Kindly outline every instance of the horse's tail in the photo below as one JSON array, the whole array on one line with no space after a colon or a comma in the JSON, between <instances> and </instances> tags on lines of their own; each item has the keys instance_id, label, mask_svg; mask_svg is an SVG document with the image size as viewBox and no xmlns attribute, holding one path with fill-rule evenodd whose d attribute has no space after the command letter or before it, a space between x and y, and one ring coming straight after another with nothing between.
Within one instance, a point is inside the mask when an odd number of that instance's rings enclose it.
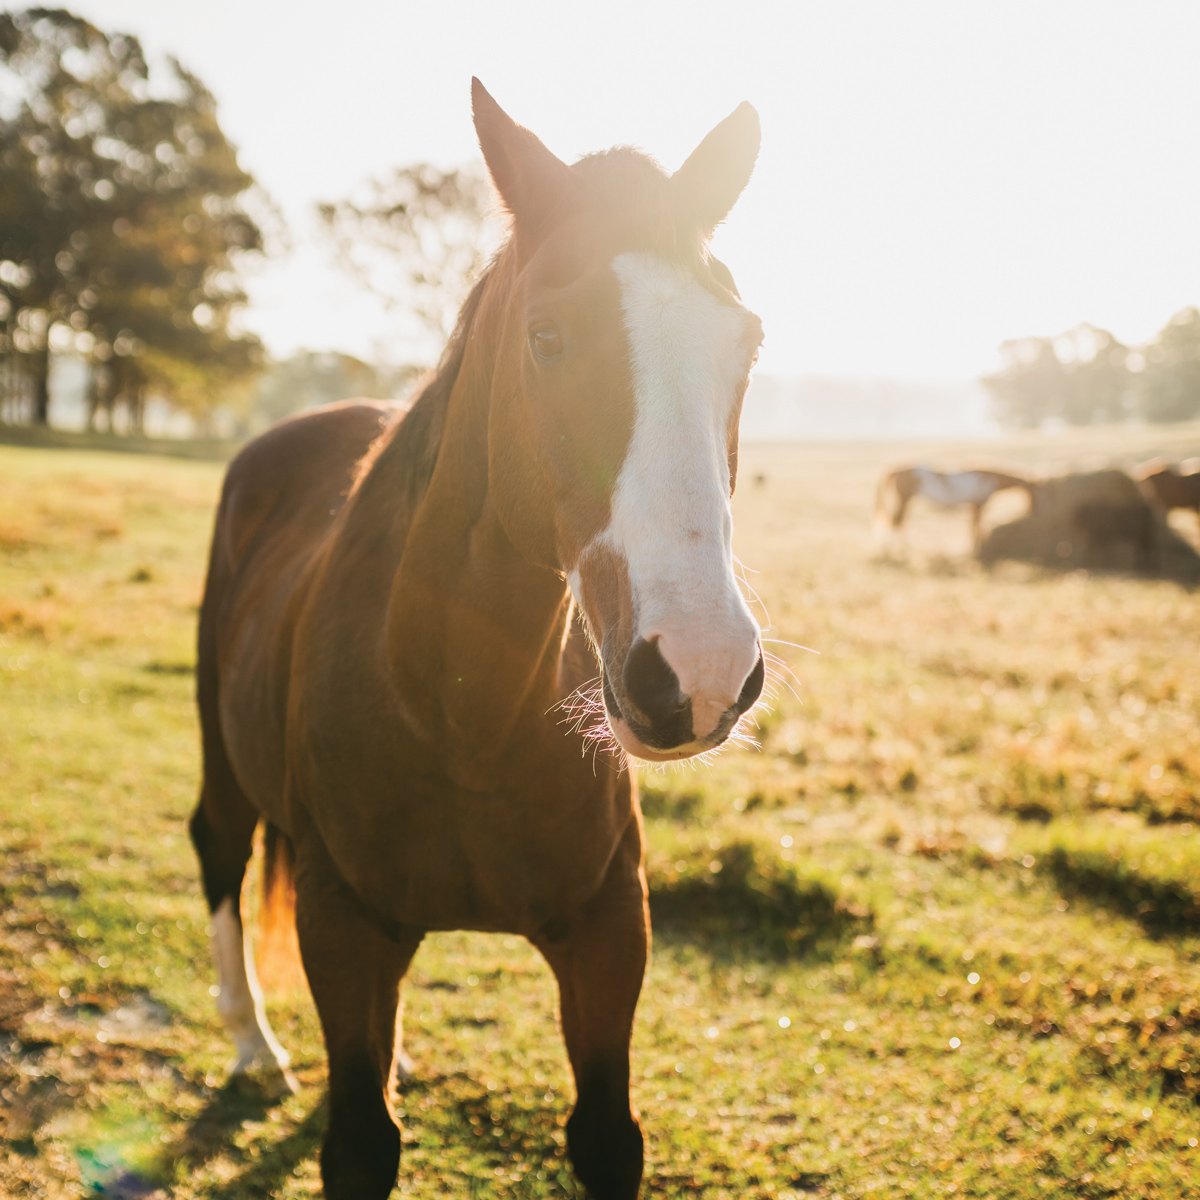
<instances>
[{"instance_id":1,"label":"horse's tail","mask_svg":"<svg viewBox=\"0 0 1200 1200\"><path fill-rule=\"evenodd\" d=\"M886 472L881 476L876 489L875 501L873 515L873 531L876 539L882 539L886 534L890 524L890 515L888 511L888 502L889 496L894 490L899 470L892 470Z\"/></svg>"},{"instance_id":2,"label":"horse's tail","mask_svg":"<svg viewBox=\"0 0 1200 1200\"><path fill-rule=\"evenodd\" d=\"M263 849L261 898L257 960L259 977L264 986L275 991L291 990L304 982L295 925L295 855L292 840L270 820L264 820L262 845Z\"/></svg>"}]
</instances>

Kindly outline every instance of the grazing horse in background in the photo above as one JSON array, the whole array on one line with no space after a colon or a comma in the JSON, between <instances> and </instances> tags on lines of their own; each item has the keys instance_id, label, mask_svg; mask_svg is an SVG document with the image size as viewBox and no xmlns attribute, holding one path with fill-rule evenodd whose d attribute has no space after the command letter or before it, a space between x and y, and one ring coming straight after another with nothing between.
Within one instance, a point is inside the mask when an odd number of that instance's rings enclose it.
<instances>
[{"instance_id":1,"label":"grazing horse in background","mask_svg":"<svg viewBox=\"0 0 1200 1200\"><path fill-rule=\"evenodd\" d=\"M1182 508L1194 510L1200 521L1200 459L1185 460L1178 469L1161 459L1154 459L1139 465L1132 474L1146 499L1153 505L1168 514L1174 509Z\"/></svg>"},{"instance_id":2,"label":"grazing horse in background","mask_svg":"<svg viewBox=\"0 0 1200 1200\"><path fill-rule=\"evenodd\" d=\"M989 469L976 469L953 473L944 473L925 466L918 465L892 470L883 476L877 488L875 511L876 531L898 531L902 528L910 501L920 495L939 507L948 508L969 505L971 512L972 546L979 545L982 513L987 502L996 492L1012 488L1025 489L1033 503L1035 485L1033 481L1014 475Z\"/></svg>"},{"instance_id":3,"label":"grazing horse in background","mask_svg":"<svg viewBox=\"0 0 1200 1200\"><path fill-rule=\"evenodd\" d=\"M345 402L290 419L250 443L230 466L220 501L200 619L198 681L205 778L191 826L213 922L222 1014L238 1046L237 1069L287 1064L267 1023L244 943L238 900L257 822L267 822L266 909L275 912L294 890L299 949L323 1028L329 1063L329 1115L320 1166L330 1200L383 1200L397 1177L401 1140L392 1105L400 983L426 931L463 929L523 934L545 957L558 981L562 1028L577 1090L566 1139L578 1178L600 1200L632 1200L640 1190L644 1140L629 1100L629 1042L650 943L641 815L625 757L677 761L720 746L760 694L765 673L759 631L736 582L731 545L740 407L763 331L707 242L748 181L759 147L758 117L745 103L716 127L672 177L642 153L622 147L565 165L473 81L474 121L489 172L513 220L510 239L470 294L438 371L400 416L382 404ZM562 716L587 702L597 727L579 730Z\"/></svg>"},{"instance_id":4,"label":"grazing horse in background","mask_svg":"<svg viewBox=\"0 0 1200 1200\"><path fill-rule=\"evenodd\" d=\"M1111 561L1123 543L1132 548L1134 570L1149 571L1154 569L1157 545L1154 511L1145 504L1126 504L1097 501L1080 504L1071 514L1073 539L1078 543L1078 554L1083 561Z\"/></svg>"}]
</instances>

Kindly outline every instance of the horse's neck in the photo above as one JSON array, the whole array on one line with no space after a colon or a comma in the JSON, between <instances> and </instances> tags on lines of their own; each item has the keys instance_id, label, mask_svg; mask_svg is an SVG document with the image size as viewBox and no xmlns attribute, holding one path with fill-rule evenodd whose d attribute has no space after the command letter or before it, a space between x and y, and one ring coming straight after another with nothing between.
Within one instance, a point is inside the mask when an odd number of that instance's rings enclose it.
<instances>
[{"instance_id":1,"label":"horse's neck","mask_svg":"<svg viewBox=\"0 0 1200 1200\"><path fill-rule=\"evenodd\" d=\"M522 721L538 717L554 702L570 597L561 575L527 561L510 542L488 493L487 420L492 368L485 329L469 348L449 400L437 460L426 493L416 509L392 584L387 621L388 666L413 724L421 735L482 764L502 756Z\"/></svg>"}]
</instances>

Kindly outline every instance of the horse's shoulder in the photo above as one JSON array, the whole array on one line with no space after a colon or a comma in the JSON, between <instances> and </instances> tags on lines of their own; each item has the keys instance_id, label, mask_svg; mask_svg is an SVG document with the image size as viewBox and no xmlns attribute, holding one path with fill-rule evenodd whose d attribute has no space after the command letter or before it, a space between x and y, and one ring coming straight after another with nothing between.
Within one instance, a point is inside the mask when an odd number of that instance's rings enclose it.
<instances>
[{"instance_id":1,"label":"horse's shoulder","mask_svg":"<svg viewBox=\"0 0 1200 1200\"><path fill-rule=\"evenodd\" d=\"M282 421L248 443L229 465L224 484L220 519L232 557L237 561L257 531L283 519L296 537L302 537L309 524L305 517L308 513L324 528L331 509L340 508L352 482L356 466L373 442L403 410L403 406L381 401L344 401L308 410Z\"/></svg>"}]
</instances>

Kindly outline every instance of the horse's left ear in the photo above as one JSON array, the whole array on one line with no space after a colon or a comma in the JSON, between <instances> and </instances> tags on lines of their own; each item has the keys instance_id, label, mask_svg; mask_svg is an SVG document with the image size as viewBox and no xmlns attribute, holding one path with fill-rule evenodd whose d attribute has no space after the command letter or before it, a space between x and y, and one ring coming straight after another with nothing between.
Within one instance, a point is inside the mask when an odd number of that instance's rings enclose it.
<instances>
[{"instance_id":1,"label":"horse's left ear","mask_svg":"<svg viewBox=\"0 0 1200 1200\"><path fill-rule=\"evenodd\" d=\"M758 113L749 103L744 102L708 134L670 180L674 207L680 221L697 226L708 235L724 219L748 182L759 151L761 135Z\"/></svg>"},{"instance_id":2,"label":"horse's left ear","mask_svg":"<svg viewBox=\"0 0 1200 1200\"><path fill-rule=\"evenodd\" d=\"M472 78L472 104L474 123L488 170L506 208L512 213L518 227L533 232L543 227L566 206L575 188L575 182L567 165L558 158L529 130L513 121L498 104L478 79Z\"/></svg>"}]
</instances>

